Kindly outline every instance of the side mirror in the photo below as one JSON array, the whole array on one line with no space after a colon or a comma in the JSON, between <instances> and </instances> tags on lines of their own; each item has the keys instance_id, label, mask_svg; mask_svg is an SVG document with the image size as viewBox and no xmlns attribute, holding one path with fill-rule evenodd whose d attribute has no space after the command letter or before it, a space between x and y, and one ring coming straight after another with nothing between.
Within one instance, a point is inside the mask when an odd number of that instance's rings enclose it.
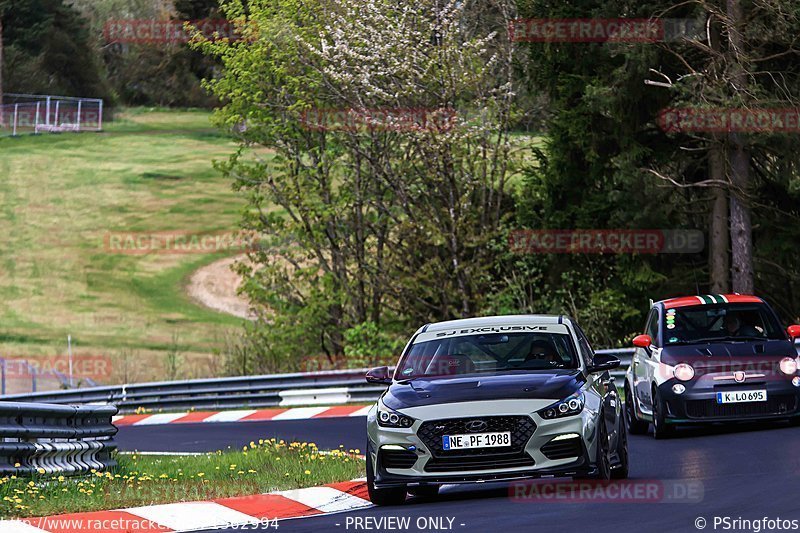
<instances>
[{"instance_id":1,"label":"side mirror","mask_svg":"<svg viewBox=\"0 0 800 533\"><path fill-rule=\"evenodd\" d=\"M391 384L392 380L389 374L388 367L384 366L374 368L368 371L366 375L366 380L368 383L385 384Z\"/></svg>"},{"instance_id":2,"label":"side mirror","mask_svg":"<svg viewBox=\"0 0 800 533\"><path fill-rule=\"evenodd\" d=\"M787 328L787 330L789 335L793 340L798 338L799 336L800 338L800 325L792 325Z\"/></svg>"},{"instance_id":3,"label":"side mirror","mask_svg":"<svg viewBox=\"0 0 800 533\"><path fill-rule=\"evenodd\" d=\"M617 357L611 355L601 354L595 354L594 361L592 365L587 366L587 373L598 373L608 371L619 367L621 363Z\"/></svg>"},{"instance_id":4,"label":"side mirror","mask_svg":"<svg viewBox=\"0 0 800 533\"><path fill-rule=\"evenodd\" d=\"M652 339L649 335L643 334L636 336L633 340L633 345L636 347L645 348L649 348L652 344Z\"/></svg>"}]
</instances>

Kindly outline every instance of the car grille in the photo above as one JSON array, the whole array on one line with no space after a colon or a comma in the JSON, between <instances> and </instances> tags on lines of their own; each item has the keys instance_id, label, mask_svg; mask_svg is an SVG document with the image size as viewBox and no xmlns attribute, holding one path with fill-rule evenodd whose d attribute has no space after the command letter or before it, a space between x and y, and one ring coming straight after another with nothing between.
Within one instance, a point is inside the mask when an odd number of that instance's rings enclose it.
<instances>
[{"instance_id":1,"label":"car grille","mask_svg":"<svg viewBox=\"0 0 800 533\"><path fill-rule=\"evenodd\" d=\"M404 469L412 468L417 460L417 456L414 452L406 450L381 450L379 460L380 464L385 468Z\"/></svg>"},{"instance_id":2,"label":"car grille","mask_svg":"<svg viewBox=\"0 0 800 533\"><path fill-rule=\"evenodd\" d=\"M432 457L427 463L425 469L430 472L438 472L464 470L479 470L509 468L535 465L534 460L523 450L536 429L536 425L529 416L497 416L495 417L475 417L424 422L416 433L431 453ZM511 435L511 446L507 447L487 448L443 451L442 436L473 433L466 428L467 422L482 420L488 424L480 433L499 432L509 431Z\"/></svg>"},{"instance_id":3,"label":"car grille","mask_svg":"<svg viewBox=\"0 0 800 533\"><path fill-rule=\"evenodd\" d=\"M443 458L433 458L429 460L425 467L426 472L443 472L469 470L486 470L512 468L531 466L535 466L535 461L526 452L521 452L514 454L508 454L489 456L482 456Z\"/></svg>"},{"instance_id":4,"label":"car grille","mask_svg":"<svg viewBox=\"0 0 800 533\"><path fill-rule=\"evenodd\" d=\"M688 400L686 404L687 416L691 418L714 418L762 416L789 414L795 411L797 407L797 400L795 395L779 395L769 395L766 402L751 402L728 404L718 404L715 399L705 400Z\"/></svg>"},{"instance_id":5,"label":"car grille","mask_svg":"<svg viewBox=\"0 0 800 533\"><path fill-rule=\"evenodd\" d=\"M583 450L580 437L575 437L562 440L552 440L543 446L542 445L541 451L548 459L555 460L576 457L580 456L583 452Z\"/></svg>"}]
</instances>

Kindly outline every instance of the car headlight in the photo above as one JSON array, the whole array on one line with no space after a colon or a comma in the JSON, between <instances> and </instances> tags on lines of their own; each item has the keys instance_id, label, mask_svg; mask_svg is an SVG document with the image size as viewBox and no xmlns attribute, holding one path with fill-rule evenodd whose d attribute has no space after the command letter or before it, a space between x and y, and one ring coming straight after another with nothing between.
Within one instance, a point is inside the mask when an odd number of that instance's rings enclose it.
<instances>
[{"instance_id":1,"label":"car headlight","mask_svg":"<svg viewBox=\"0 0 800 533\"><path fill-rule=\"evenodd\" d=\"M413 418L406 416L388 408L379 401L377 413L377 421L379 426L393 428L410 428L414 422Z\"/></svg>"},{"instance_id":2,"label":"car headlight","mask_svg":"<svg viewBox=\"0 0 800 533\"><path fill-rule=\"evenodd\" d=\"M674 367L674 377L680 381L688 381L692 379L695 375L695 371L691 365L684 363L680 363Z\"/></svg>"},{"instance_id":3,"label":"car headlight","mask_svg":"<svg viewBox=\"0 0 800 533\"><path fill-rule=\"evenodd\" d=\"M538 412L541 417L548 420L577 415L583 410L585 403L585 395L582 393L577 393Z\"/></svg>"},{"instance_id":4,"label":"car headlight","mask_svg":"<svg viewBox=\"0 0 800 533\"><path fill-rule=\"evenodd\" d=\"M787 357L780 360L780 369L783 373L788 375L792 375L796 373L798 368L798 363L796 359Z\"/></svg>"}]
</instances>

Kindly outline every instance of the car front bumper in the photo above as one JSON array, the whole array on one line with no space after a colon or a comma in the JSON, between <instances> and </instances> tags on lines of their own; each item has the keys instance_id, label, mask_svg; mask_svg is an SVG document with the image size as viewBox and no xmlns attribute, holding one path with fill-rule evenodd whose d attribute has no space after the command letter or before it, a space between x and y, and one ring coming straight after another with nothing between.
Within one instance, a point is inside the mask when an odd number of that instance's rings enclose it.
<instances>
[{"instance_id":1,"label":"car front bumper","mask_svg":"<svg viewBox=\"0 0 800 533\"><path fill-rule=\"evenodd\" d=\"M800 416L800 388L793 386L791 382L791 376L771 376L767 379L753 380L737 383L731 380L719 380L725 374L709 374L701 377L694 382L679 382L672 378L659 386L659 394L666 403L665 421L670 424L679 424L731 422L740 422L758 420L783 419ZM767 401L723 404L717 403L717 392L750 391L764 389L767 393ZM673 390L673 385L681 383L687 388L682 394L676 394Z\"/></svg>"},{"instance_id":2,"label":"car front bumper","mask_svg":"<svg viewBox=\"0 0 800 533\"><path fill-rule=\"evenodd\" d=\"M596 467L589 458L596 457L596 437L599 412L589 401L581 414L552 420L544 420L536 412L552 404L556 400L497 400L493 401L456 403L405 409L398 411L417 420L410 428L400 429L381 427L376 423L376 406L368 414L368 452L373 460L376 487L409 486L433 484L469 483L489 481L503 481L544 477L581 476L594 474ZM464 457L462 451L444 451L435 445L441 434L431 434L431 427L442 427L455 420L474 419L494 420L509 418L520 419L528 416L533 429L528 436L524 434L519 446L510 453L503 449ZM556 442L566 444L554 454L553 438L562 437Z\"/></svg>"}]
</instances>

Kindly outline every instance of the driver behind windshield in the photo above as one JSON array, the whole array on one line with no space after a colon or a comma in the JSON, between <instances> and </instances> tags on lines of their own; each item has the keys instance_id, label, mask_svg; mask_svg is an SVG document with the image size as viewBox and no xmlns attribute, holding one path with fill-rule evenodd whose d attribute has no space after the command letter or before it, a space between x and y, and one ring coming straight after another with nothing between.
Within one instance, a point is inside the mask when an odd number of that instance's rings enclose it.
<instances>
[{"instance_id":1,"label":"driver behind windshield","mask_svg":"<svg viewBox=\"0 0 800 533\"><path fill-rule=\"evenodd\" d=\"M550 365L554 366L560 364L560 359L553 345L549 341L542 339L538 340L534 340L531 344L527 355L521 367L528 367L533 366L534 368L538 365L530 365L531 362L545 362Z\"/></svg>"},{"instance_id":2,"label":"driver behind windshield","mask_svg":"<svg viewBox=\"0 0 800 533\"><path fill-rule=\"evenodd\" d=\"M727 313L723 319L723 331L727 336L736 337L756 337L760 336L759 332L754 328L748 325L742 323L742 320L738 313Z\"/></svg>"}]
</instances>

